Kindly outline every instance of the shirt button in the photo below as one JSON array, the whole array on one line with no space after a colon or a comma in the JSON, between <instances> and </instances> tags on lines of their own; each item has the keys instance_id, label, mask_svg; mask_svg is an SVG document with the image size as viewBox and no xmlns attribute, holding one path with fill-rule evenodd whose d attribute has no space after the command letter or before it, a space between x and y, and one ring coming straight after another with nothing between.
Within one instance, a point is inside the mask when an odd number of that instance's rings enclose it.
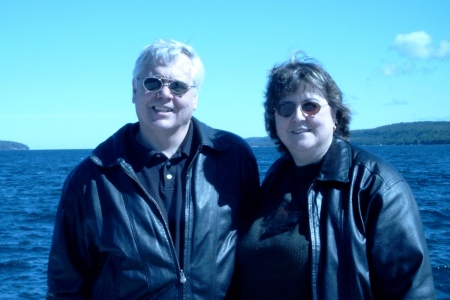
<instances>
[{"instance_id":1,"label":"shirt button","mask_svg":"<svg viewBox=\"0 0 450 300\"><path fill-rule=\"evenodd\" d=\"M173 178L172 174L167 174L166 178L170 180L171 179Z\"/></svg>"},{"instance_id":2,"label":"shirt button","mask_svg":"<svg viewBox=\"0 0 450 300\"><path fill-rule=\"evenodd\" d=\"M169 161L167 161L166 164L169 168L171 166L171 162Z\"/></svg>"}]
</instances>

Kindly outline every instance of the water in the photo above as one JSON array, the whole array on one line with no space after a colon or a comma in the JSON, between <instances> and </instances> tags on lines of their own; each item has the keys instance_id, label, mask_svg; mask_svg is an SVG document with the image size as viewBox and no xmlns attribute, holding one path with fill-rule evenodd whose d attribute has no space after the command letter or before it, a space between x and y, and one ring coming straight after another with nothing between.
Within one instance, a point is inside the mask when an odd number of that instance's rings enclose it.
<instances>
[{"instance_id":1,"label":"water","mask_svg":"<svg viewBox=\"0 0 450 300\"><path fill-rule=\"evenodd\" d=\"M0 230L0 299L43 299L46 291L46 270L55 214L63 181L74 166L90 154L90 150L47 150L43 151L0 151L0 211L1 215ZM364 148L389 160L403 175L412 187L421 211L431 257L433 271L438 299L450 299L450 151L450 145L426 146L368 146ZM274 148L253 148L257 157L262 177L278 154Z\"/></svg>"}]
</instances>

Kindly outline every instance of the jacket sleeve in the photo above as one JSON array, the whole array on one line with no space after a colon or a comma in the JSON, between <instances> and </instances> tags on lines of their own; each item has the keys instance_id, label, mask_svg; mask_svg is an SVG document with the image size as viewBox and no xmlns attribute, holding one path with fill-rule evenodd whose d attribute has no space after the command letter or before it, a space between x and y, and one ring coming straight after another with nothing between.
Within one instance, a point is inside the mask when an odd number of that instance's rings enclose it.
<instances>
[{"instance_id":1,"label":"jacket sleeve","mask_svg":"<svg viewBox=\"0 0 450 300\"><path fill-rule=\"evenodd\" d=\"M253 152L249 146L246 145L244 155L240 155L240 161L236 161L237 156L234 163L238 163L241 167L240 172L242 196L242 200L240 204L242 207L241 219L240 221L241 225L248 221L251 215L255 210L260 200L260 185L259 172L256 158ZM239 271L236 270L239 266L235 264L233 273L230 284L225 297L226 300L234 300L241 299L240 294L240 288ZM240 233L240 228L238 231L238 236Z\"/></svg>"},{"instance_id":2,"label":"jacket sleeve","mask_svg":"<svg viewBox=\"0 0 450 300\"><path fill-rule=\"evenodd\" d=\"M94 272L92 254L95 249L89 249L88 236L85 229L89 223L86 219L86 212L80 203L87 202L82 200L85 198L81 184L77 187L74 171L67 179L64 185L56 216L53 238L48 263L48 291L45 299L85 299L89 298L90 291Z\"/></svg>"},{"instance_id":3,"label":"jacket sleeve","mask_svg":"<svg viewBox=\"0 0 450 300\"><path fill-rule=\"evenodd\" d=\"M435 299L435 294L431 266L422 222L417 204L410 188L403 178L401 178L390 183L385 182L382 186L378 186L375 193L371 197L368 213L368 222L366 222L369 263L372 291L375 299Z\"/></svg>"},{"instance_id":4,"label":"jacket sleeve","mask_svg":"<svg viewBox=\"0 0 450 300\"><path fill-rule=\"evenodd\" d=\"M242 221L246 221L249 217L251 213L255 210L260 199L260 185L259 172L256 158L251 149L250 148L248 154L247 152L247 157L244 157L245 168L241 169L242 174L241 178L245 178L242 183L244 194L242 198L246 200L243 204L243 208Z\"/></svg>"}]
</instances>

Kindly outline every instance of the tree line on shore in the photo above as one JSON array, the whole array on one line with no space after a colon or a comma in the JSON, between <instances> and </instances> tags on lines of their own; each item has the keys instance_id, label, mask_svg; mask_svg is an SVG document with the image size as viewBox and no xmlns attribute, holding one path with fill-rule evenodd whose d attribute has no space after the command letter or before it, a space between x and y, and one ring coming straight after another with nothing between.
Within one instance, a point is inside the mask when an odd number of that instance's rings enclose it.
<instances>
[{"instance_id":1,"label":"tree line on shore","mask_svg":"<svg viewBox=\"0 0 450 300\"><path fill-rule=\"evenodd\" d=\"M414 122L410 123L401 123L383 126L372 129L358 130L351 131L351 137L350 141L355 144L364 145L423 145L446 144L450 144L450 122Z\"/></svg>"},{"instance_id":2,"label":"tree line on shore","mask_svg":"<svg viewBox=\"0 0 450 300\"><path fill-rule=\"evenodd\" d=\"M450 144L450 122L446 121L439 122L431 121L426 121L422 122L400 123L387 125L371 129L351 130L351 134L350 143L357 145L427 145ZM252 146L266 147L274 145L269 137L263 137L261 138L246 138L247 142Z\"/></svg>"}]
</instances>

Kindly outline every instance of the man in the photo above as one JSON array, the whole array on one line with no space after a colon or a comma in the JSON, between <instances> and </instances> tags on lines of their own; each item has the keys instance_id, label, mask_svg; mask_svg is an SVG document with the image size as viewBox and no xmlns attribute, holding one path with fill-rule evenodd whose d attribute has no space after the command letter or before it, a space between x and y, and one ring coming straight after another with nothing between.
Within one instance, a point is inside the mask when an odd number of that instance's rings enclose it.
<instances>
[{"instance_id":1,"label":"man","mask_svg":"<svg viewBox=\"0 0 450 300\"><path fill-rule=\"evenodd\" d=\"M203 65L192 47L172 40L158 40L142 51L136 63L132 79L133 99L139 122L126 125L95 149L92 154L72 171L65 182L57 214L48 267L48 299L223 299L229 287L234 265L236 230L258 196L259 176L255 157L245 141L233 134L213 129L191 117L197 106L198 93L203 79Z\"/></svg>"}]
</instances>

